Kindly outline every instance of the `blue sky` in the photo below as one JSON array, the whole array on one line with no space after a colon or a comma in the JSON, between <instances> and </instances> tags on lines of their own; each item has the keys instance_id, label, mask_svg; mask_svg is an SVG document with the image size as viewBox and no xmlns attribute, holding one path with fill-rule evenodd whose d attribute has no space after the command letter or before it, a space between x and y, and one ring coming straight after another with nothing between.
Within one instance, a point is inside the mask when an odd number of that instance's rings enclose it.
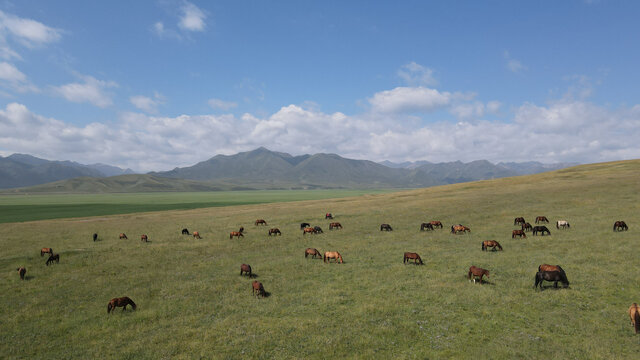
<instances>
[{"instance_id":1,"label":"blue sky","mask_svg":"<svg viewBox=\"0 0 640 360\"><path fill-rule=\"evenodd\" d=\"M68 159L86 163L102 162L142 170L161 170L193 164L219 153L229 154L262 146L292 154L330 152L353 158L396 161L415 160L445 161L487 159L491 161L593 162L640 157L640 107L637 95L640 25L637 19L640 3L629 1L403 1L399 2L343 1L230 1L204 2L179 0L90 2L82 1L27 1L0 3L0 156L18 152L54 159Z\"/></svg>"}]
</instances>

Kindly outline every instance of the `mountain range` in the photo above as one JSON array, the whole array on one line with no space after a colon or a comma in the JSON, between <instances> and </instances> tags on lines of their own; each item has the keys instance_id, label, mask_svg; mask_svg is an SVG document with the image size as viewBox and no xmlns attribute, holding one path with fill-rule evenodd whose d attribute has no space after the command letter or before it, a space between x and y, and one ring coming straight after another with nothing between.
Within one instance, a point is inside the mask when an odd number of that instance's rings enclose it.
<instances>
[{"instance_id":1,"label":"mountain range","mask_svg":"<svg viewBox=\"0 0 640 360\"><path fill-rule=\"evenodd\" d=\"M292 156L286 153L271 151L262 147L254 150L231 155L218 155L189 167L176 168L169 171L134 174L132 170L102 164L84 165L69 161L50 161L23 154L14 154L5 158L0 157L0 187L5 189L40 185L32 188L16 190L12 192L32 191L41 192L117 192L150 191L199 191L253 189L303 189L326 188L415 188L536 173L567 167L577 164L544 164L536 162L494 164L485 160L464 162L433 163L425 161L398 163L347 159L335 154L320 154Z\"/></svg>"}]
</instances>

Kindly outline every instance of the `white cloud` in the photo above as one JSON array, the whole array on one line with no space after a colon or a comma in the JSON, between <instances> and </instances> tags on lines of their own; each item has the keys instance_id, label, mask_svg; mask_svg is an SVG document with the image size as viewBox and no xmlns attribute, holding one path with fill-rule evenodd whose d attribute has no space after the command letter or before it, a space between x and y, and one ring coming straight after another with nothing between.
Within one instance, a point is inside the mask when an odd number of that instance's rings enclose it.
<instances>
[{"instance_id":1,"label":"white cloud","mask_svg":"<svg viewBox=\"0 0 640 360\"><path fill-rule=\"evenodd\" d=\"M35 92L39 91L39 89L28 81L26 75L19 70L13 65L9 63L5 62L0 62L0 85L6 88L22 93L30 91Z\"/></svg>"},{"instance_id":2,"label":"white cloud","mask_svg":"<svg viewBox=\"0 0 640 360\"><path fill-rule=\"evenodd\" d=\"M520 62L519 60L513 59L508 51L504 51L504 57L507 61L507 67L511 72L518 73L522 71L527 70L527 67Z\"/></svg>"},{"instance_id":3,"label":"white cloud","mask_svg":"<svg viewBox=\"0 0 640 360\"><path fill-rule=\"evenodd\" d=\"M156 92L153 98L141 95L131 96L129 99L132 104L139 109L145 111L145 112L154 114L157 113L157 108L159 105L164 103L165 98L160 94Z\"/></svg>"},{"instance_id":4,"label":"white cloud","mask_svg":"<svg viewBox=\"0 0 640 360\"><path fill-rule=\"evenodd\" d=\"M45 25L37 21L30 19L22 18L0 11L0 31L10 34L24 45L28 47L32 47L58 41L61 36L61 30L56 29Z\"/></svg>"},{"instance_id":5,"label":"white cloud","mask_svg":"<svg viewBox=\"0 0 640 360\"><path fill-rule=\"evenodd\" d=\"M237 107L237 103L214 98L211 98L208 102L209 106L214 109L218 109L226 111Z\"/></svg>"},{"instance_id":6,"label":"white cloud","mask_svg":"<svg viewBox=\"0 0 640 360\"><path fill-rule=\"evenodd\" d=\"M116 82L99 80L91 76L82 76L84 83L71 83L63 85L57 87L53 87L54 92L66 98L68 101L80 103L87 102L99 107L104 108L113 104L111 96L106 89L116 87L118 86Z\"/></svg>"},{"instance_id":7,"label":"white cloud","mask_svg":"<svg viewBox=\"0 0 640 360\"><path fill-rule=\"evenodd\" d=\"M402 66L398 71L398 76L401 78L409 85L416 86L414 85L431 86L437 85L437 82L433 76L434 71L431 69L418 64L414 62L412 62Z\"/></svg>"},{"instance_id":8,"label":"white cloud","mask_svg":"<svg viewBox=\"0 0 640 360\"><path fill-rule=\"evenodd\" d=\"M397 88L376 93L369 101L374 112L389 113L398 113L420 111L427 112L447 106L451 102L452 96L449 92L440 92L434 89L423 87L397 87Z\"/></svg>"},{"instance_id":9,"label":"white cloud","mask_svg":"<svg viewBox=\"0 0 640 360\"><path fill-rule=\"evenodd\" d=\"M189 2L185 1L181 9L182 13L178 25L181 29L189 31L204 31L206 25L205 21L206 15L202 10L195 5Z\"/></svg>"}]
</instances>

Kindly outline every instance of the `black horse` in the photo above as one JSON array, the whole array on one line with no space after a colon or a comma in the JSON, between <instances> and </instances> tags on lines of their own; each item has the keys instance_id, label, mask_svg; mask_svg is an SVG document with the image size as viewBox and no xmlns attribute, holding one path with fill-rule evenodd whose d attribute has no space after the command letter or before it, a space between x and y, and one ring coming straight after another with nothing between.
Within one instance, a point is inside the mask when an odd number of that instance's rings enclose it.
<instances>
[{"instance_id":1,"label":"black horse","mask_svg":"<svg viewBox=\"0 0 640 360\"><path fill-rule=\"evenodd\" d=\"M98 237L98 235L99 234L95 233L93 235L93 240L94 242L97 241Z\"/></svg>"},{"instance_id":2,"label":"black horse","mask_svg":"<svg viewBox=\"0 0 640 360\"><path fill-rule=\"evenodd\" d=\"M627 224L623 221L617 221L614 223L613 230L614 231L627 231L628 229L628 228Z\"/></svg>"},{"instance_id":3,"label":"black horse","mask_svg":"<svg viewBox=\"0 0 640 360\"><path fill-rule=\"evenodd\" d=\"M550 234L550 233L549 229L545 226L536 226L532 228L533 234L535 237L539 231L540 233L541 231L541 236L544 236L545 231L549 236Z\"/></svg>"},{"instance_id":4,"label":"black horse","mask_svg":"<svg viewBox=\"0 0 640 360\"><path fill-rule=\"evenodd\" d=\"M187 228L183 228L185 229L182 229L182 234L184 235L188 235L190 234Z\"/></svg>"},{"instance_id":5,"label":"black horse","mask_svg":"<svg viewBox=\"0 0 640 360\"><path fill-rule=\"evenodd\" d=\"M305 222L304 222L300 224L300 229L303 230L305 228L310 227L310 224Z\"/></svg>"},{"instance_id":6,"label":"black horse","mask_svg":"<svg viewBox=\"0 0 640 360\"><path fill-rule=\"evenodd\" d=\"M420 229L420 231L430 230L434 230L434 228L432 224L430 223L422 223Z\"/></svg>"},{"instance_id":7,"label":"black horse","mask_svg":"<svg viewBox=\"0 0 640 360\"><path fill-rule=\"evenodd\" d=\"M316 234L323 233L323 229L322 231L321 227L317 226L314 226L314 229Z\"/></svg>"},{"instance_id":8,"label":"black horse","mask_svg":"<svg viewBox=\"0 0 640 360\"><path fill-rule=\"evenodd\" d=\"M47 266L55 261L57 262L55 263L59 263L59 254L54 254L56 255L50 255L47 261L46 262L46 266Z\"/></svg>"},{"instance_id":9,"label":"black horse","mask_svg":"<svg viewBox=\"0 0 640 360\"><path fill-rule=\"evenodd\" d=\"M564 287L565 288L569 287L569 282L566 275L563 271L539 271L536 273L535 280L534 289L536 289L539 285L541 290L544 290L543 281L554 282L554 288L558 288L557 287L558 282L562 282Z\"/></svg>"},{"instance_id":10,"label":"black horse","mask_svg":"<svg viewBox=\"0 0 640 360\"><path fill-rule=\"evenodd\" d=\"M380 231L393 231L392 227L388 224L381 224L380 227Z\"/></svg>"}]
</instances>

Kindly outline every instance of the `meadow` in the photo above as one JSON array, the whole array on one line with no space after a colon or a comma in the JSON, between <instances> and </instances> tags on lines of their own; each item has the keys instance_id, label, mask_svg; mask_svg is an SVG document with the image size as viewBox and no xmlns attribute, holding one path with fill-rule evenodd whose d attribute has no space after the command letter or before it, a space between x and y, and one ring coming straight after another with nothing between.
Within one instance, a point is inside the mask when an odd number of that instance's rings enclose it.
<instances>
[{"instance_id":1,"label":"meadow","mask_svg":"<svg viewBox=\"0 0 640 360\"><path fill-rule=\"evenodd\" d=\"M633 359L640 357L640 334L634 334L627 314L629 304L640 301L638 234L639 224L640 160L580 166L542 174L390 193L333 199L232 206L1 224L0 285L0 354L6 358L119 358L123 359L206 358L416 358ZM533 290L534 276L541 263L561 264L571 282L570 289ZM552 235L511 239L514 217L523 216L531 224L537 215L548 216ZM341 252L345 264L329 264L303 256L306 247ZM269 294L265 299L251 296L251 279L239 275L241 263L249 263ZM106 314L108 300L127 295L137 303L138 310ZM491 271L489 281L483 285L470 283L465 276L471 264ZM47 267L39 252L41 247L51 247L61 256L60 263ZM303 236L298 226L304 221L323 227L324 234ZM405 250L420 253L425 265L402 264ZM419 232L421 221L440 220L446 227L442 230ZM481 252L482 240L499 240L505 251ZM325 213L332 212L345 229L329 231ZM471 233L453 236L447 228L458 223L471 227ZM614 220L626 220L630 231L613 233ZM202 240L179 234L183 227L201 232ZM228 234L244 225L245 238L229 240ZM553 224L560 219L567 220L572 228L558 231ZM26 265L28 279L21 282L15 268ZM269 227L279 227L283 236L267 237ZM379 232L380 223L392 224L394 232ZM270 223L266 228L252 225L259 217ZM139 240L142 233L150 235L148 244ZM97 243L90 240L93 232L100 234ZM121 231L130 239L117 239Z\"/></svg>"}]
</instances>

